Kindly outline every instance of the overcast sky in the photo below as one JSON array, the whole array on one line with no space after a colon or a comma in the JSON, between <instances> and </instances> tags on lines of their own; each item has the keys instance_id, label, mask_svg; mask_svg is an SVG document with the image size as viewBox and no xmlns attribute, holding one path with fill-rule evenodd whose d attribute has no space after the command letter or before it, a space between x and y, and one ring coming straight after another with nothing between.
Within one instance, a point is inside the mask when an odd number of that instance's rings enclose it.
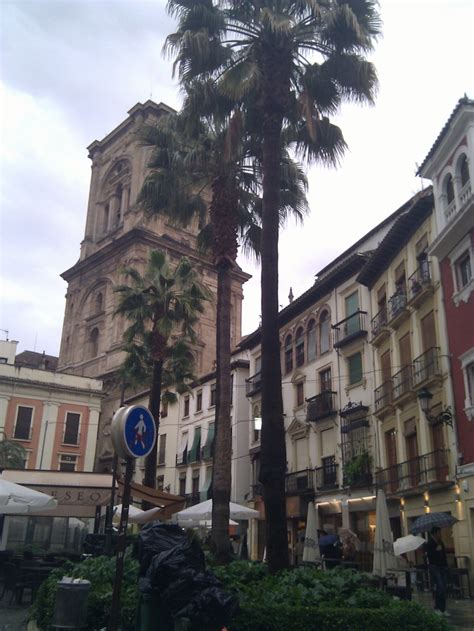
<instances>
[{"instance_id":1,"label":"overcast sky","mask_svg":"<svg viewBox=\"0 0 474 631\"><path fill-rule=\"evenodd\" d=\"M0 326L25 349L58 353L67 285L58 275L76 262L84 229L90 170L86 147L95 139L101 139L125 118L130 107L151 97L179 109L180 93L171 75L171 63L160 54L165 36L174 30L174 22L166 16L166 0L0 0L1 128L1 199L0 269L1 287ZM335 121L342 129L350 149L337 172L313 166L309 171L311 215L302 226L289 225L280 236L280 303L286 306L290 285L296 297L312 285L315 273L406 201L423 184L414 174L461 96L474 97L474 0L381 0L384 35L373 57L380 77L380 90L375 107L344 106ZM241 257L240 265L255 276L245 287L243 330L247 334L259 324L259 269Z\"/></svg>"}]
</instances>

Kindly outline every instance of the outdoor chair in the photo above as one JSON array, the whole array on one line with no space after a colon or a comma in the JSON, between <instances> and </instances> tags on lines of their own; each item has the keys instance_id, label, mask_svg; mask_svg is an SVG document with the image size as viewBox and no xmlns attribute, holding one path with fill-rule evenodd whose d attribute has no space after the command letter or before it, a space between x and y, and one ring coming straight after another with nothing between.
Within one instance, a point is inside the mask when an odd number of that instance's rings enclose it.
<instances>
[{"instance_id":1,"label":"outdoor chair","mask_svg":"<svg viewBox=\"0 0 474 631\"><path fill-rule=\"evenodd\" d=\"M2 592L0 599L3 599L6 592L11 592L10 605L15 600L21 604L24 589L27 585L22 580L22 574L19 566L13 563L5 563L4 568L4 582Z\"/></svg>"}]
</instances>

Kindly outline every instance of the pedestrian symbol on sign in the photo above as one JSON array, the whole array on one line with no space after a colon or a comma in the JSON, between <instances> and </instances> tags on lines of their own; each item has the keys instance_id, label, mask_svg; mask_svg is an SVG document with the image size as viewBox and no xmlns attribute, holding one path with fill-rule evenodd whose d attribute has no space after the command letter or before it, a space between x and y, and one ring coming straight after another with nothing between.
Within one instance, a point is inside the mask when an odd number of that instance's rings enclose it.
<instances>
[{"instance_id":1,"label":"pedestrian symbol on sign","mask_svg":"<svg viewBox=\"0 0 474 631\"><path fill-rule=\"evenodd\" d=\"M135 444L136 446L139 442L144 450L146 447L145 443L144 436L146 432L146 425L142 414L141 414L138 422L135 426Z\"/></svg>"}]
</instances>

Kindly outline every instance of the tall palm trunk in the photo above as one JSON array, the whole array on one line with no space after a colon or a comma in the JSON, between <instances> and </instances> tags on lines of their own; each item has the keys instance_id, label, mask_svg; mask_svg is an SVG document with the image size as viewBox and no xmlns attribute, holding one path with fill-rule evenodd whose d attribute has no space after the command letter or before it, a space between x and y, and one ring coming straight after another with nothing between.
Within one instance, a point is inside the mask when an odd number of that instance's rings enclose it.
<instances>
[{"instance_id":1,"label":"tall palm trunk","mask_svg":"<svg viewBox=\"0 0 474 631\"><path fill-rule=\"evenodd\" d=\"M227 177L218 177L212 184L213 195L210 207L211 221L214 227L214 239L213 250L218 277L217 282L216 375L216 410L215 425L216 429L214 451L212 491L213 495L212 530L212 540L217 562L223 564L230 560L229 518L229 506L231 487L232 434L231 419L231 308L231 274L237 253L237 230L233 210L235 202L232 185L232 179Z\"/></svg>"},{"instance_id":2,"label":"tall palm trunk","mask_svg":"<svg viewBox=\"0 0 474 631\"><path fill-rule=\"evenodd\" d=\"M149 397L149 402L148 407L155 421L157 438L159 429L161 398L162 380L163 360L158 361L153 360L153 370L151 387ZM149 487L156 488L157 455L158 441L157 439L151 453L146 457L145 463L144 484ZM147 504L147 508L153 508Z\"/></svg>"},{"instance_id":3,"label":"tall palm trunk","mask_svg":"<svg viewBox=\"0 0 474 631\"><path fill-rule=\"evenodd\" d=\"M285 487L286 455L282 394L278 312L279 308L278 293L278 250L279 228L281 135L283 116L284 89L278 80L281 70L279 56L270 51L265 66L264 82L263 155L263 198L261 260L262 361L261 366L262 390L262 423L260 480L263 486L266 521L266 545L269 570L273 573L288 566Z\"/></svg>"}]
</instances>

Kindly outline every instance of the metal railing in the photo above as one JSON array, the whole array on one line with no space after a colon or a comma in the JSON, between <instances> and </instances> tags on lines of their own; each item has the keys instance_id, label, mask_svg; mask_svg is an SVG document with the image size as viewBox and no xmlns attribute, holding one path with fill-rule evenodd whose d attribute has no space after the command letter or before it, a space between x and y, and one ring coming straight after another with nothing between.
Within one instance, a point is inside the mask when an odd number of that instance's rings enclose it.
<instances>
[{"instance_id":1,"label":"metal railing","mask_svg":"<svg viewBox=\"0 0 474 631\"><path fill-rule=\"evenodd\" d=\"M316 490L322 490L334 488L337 488L338 484L338 479L337 475L338 469L338 463L332 463L315 469L316 483Z\"/></svg>"},{"instance_id":2,"label":"metal railing","mask_svg":"<svg viewBox=\"0 0 474 631\"><path fill-rule=\"evenodd\" d=\"M422 291L423 287L432 282L431 267L431 262L426 259L421 262L421 263L412 275L408 278L408 282L410 294L410 298L412 298Z\"/></svg>"},{"instance_id":3,"label":"metal railing","mask_svg":"<svg viewBox=\"0 0 474 631\"><path fill-rule=\"evenodd\" d=\"M325 391L317 395L306 400L308 404L307 409L307 421L316 421L336 413L336 398L337 392L333 391Z\"/></svg>"},{"instance_id":4,"label":"metal railing","mask_svg":"<svg viewBox=\"0 0 474 631\"><path fill-rule=\"evenodd\" d=\"M391 380L388 380L375 389L374 393L375 411L379 411L392 403L393 399L393 385Z\"/></svg>"},{"instance_id":5,"label":"metal railing","mask_svg":"<svg viewBox=\"0 0 474 631\"><path fill-rule=\"evenodd\" d=\"M404 288L398 290L388 301L389 305L390 319L392 319L399 315L404 310L406 306L407 300L406 290Z\"/></svg>"},{"instance_id":6,"label":"metal railing","mask_svg":"<svg viewBox=\"0 0 474 631\"><path fill-rule=\"evenodd\" d=\"M259 371L252 376L246 379L246 396L250 396L260 391L261 387L261 372Z\"/></svg>"},{"instance_id":7,"label":"metal railing","mask_svg":"<svg viewBox=\"0 0 474 631\"><path fill-rule=\"evenodd\" d=\"M201 501L201 497L199 492L188 494L184 495L186 502L186 507L193 506L200 503Z\"/></svg>"},{"instance_id":8,"label":"metal railing","mask_svg":"<svg viewBox=\"0 0 474 631\"><path fill-rule=\"evenodd\" d=\"M412 364L409 364L400 369L397 373L394 374L392 378L393 384L393 398L397 399L413 390L413 368Z\"/></svg>"},{"instance_id":9,"label":"metal railing","mask_svg":"<svg viewBox=\"0 0 474 631\"><path fill-rule=\"evenodd\" d=\"M417 385L440 374L440 361L439 347L432 347L416 358L413 363L414 365L414 381Z\"/></svg>"},{"instance_id":10,"label":"metal railing","mask_svg":"<svg viewBox=\"0 0 474 631\"><path fill-rule=\"evenodd\" d=\"M443 449L439 449L381 470L376 473L376 480L377 486L390 493L398 492L416 488L421 485L425 485L431 483L440 483L448 481L449 477L448 450Z\"/></svg>"},{"instance_id":11,"label":"metal railing","mask_svg":"<svg viewBox=\"0 0 474 631\"><path fill-rule=\"evenodd\" d=\"M368 312L359 310L332 326L334 333L334 346L336 347L357 336L367 333L365 319Z\"/></svg>"},{"instance_id":12,"label":"metal railing","mask_svg":"<svg viewBox=\"0 0 474 631\"><path fill-rule=\"evenodd\" d=\"M371 319L371 332L373 337L376 337L380 332L387 324L388 320L387 306L385 306Z\"/></svg>"},{"instance_id":13,"label":"metal railing","mask_svg":"<svg viewBox=\"0 0 474 631\"><path fill-rule=\"evenodd\" d=\"M285 489L287 494L292 495L296 495L308 492L309 491L314 491L314 470L310 469L306 469L297 472L286 474L285 481Z\"/></svg>"}]
</instances>

